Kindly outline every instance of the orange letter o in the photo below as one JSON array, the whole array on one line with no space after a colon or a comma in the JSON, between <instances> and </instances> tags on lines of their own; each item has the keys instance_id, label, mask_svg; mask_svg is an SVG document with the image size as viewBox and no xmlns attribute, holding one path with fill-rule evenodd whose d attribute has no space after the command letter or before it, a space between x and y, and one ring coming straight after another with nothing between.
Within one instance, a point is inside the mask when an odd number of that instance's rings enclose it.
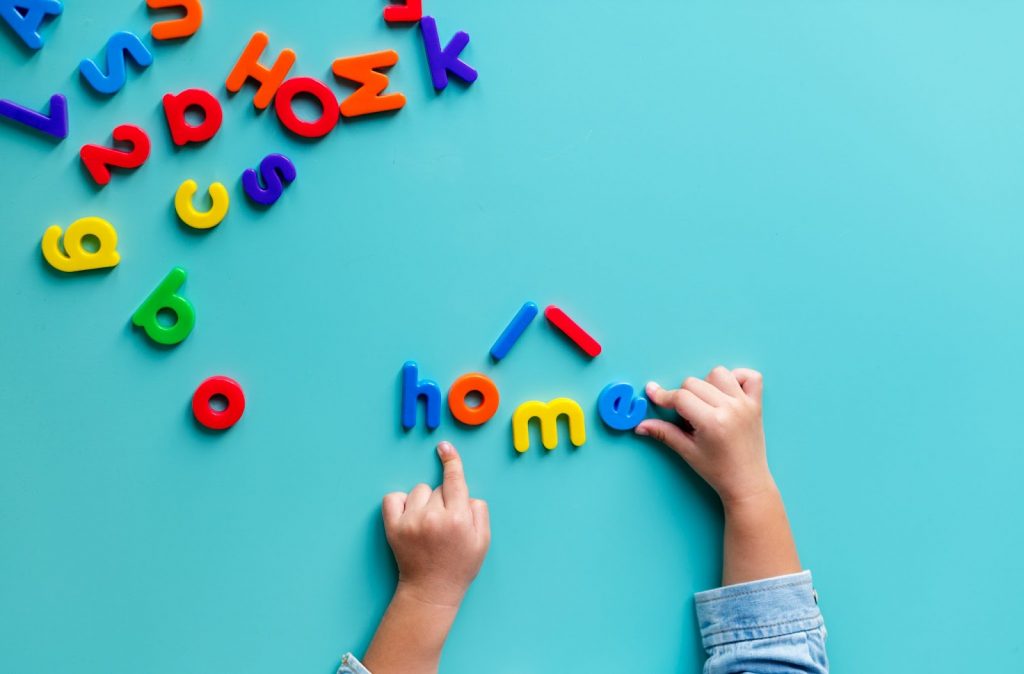
<instances>
[{"instance_id":1,"label":"orange letter o","mask_svg":"<svg viewBox=\"0 0 1024 674\"><path fill-rule=\"evenodd\" d=\"M474 426L482 425L491 419L498 409L500 398L498 389L492 380L480 373L470 373L458 378L451 387L448 396L448 402L451 413L455 419L467 425ZM474 407L467 405L465 398L472 392L479 393L483 400L478 406Z\"/></svg>"}]
</instances>

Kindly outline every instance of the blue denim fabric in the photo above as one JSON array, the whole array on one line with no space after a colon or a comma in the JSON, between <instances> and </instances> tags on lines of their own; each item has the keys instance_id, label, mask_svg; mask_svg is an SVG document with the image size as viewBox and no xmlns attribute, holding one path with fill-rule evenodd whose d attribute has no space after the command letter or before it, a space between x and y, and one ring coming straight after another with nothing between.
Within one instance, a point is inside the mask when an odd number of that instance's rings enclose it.
<instances>
[{"instance_id":1,"label":"blue denim fabric","mask_svg":"<svg viewBox=\"0 0 1024 674\"><path fill-rule=\"evenodd\" d=\"M704 674L828 674L828 662L825 649L826 632L809 571L800 573L730 586L699 593L695 597L697 614L704 647L709 656L704 668ZM370 674L353 655L345 654L337 674Z\"/></svg>"},{"instance_id":2,"label":"blue denim fabric","mask_svg":"<svg viewBox=\"0 0 1024 674\"><path fill-rule=\"evenodd\" d=\"M695 597L697 615L704 647L709 657L704 666L704 674L736 674L741 673L764 674L828 674L828 662L825 649L826 633L809 572L800 573L730 586L699 593Z\"/></svg>"},{"instance_id":3,"label":"blue denim fabric","mask_svg":"<svg viewBox=\"0 0 1024 674\"><path fill-rule=\"evenodd\" d=\"M337 674L371 674L351 653L349 653L343 656L340 668L338 669Z\"/></svg>"}]
</instances>

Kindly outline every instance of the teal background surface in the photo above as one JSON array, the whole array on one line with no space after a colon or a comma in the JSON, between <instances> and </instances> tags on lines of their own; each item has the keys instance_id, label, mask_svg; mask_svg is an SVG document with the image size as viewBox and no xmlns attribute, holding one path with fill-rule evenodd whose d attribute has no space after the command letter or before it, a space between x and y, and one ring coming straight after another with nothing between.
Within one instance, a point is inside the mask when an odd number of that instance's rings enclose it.
<instances>
[{"instance_id":1,"label":"teal background surface","mask_svg":"<svg viewBox=\"0 0 1024 674\"><path fill-rule=\"evenodd\" d=\"M76 71L118 29L145 34L156 17L139 0L66 1L64 14L44 29L46 46L31 54L0 26L0 95L39 109L55 91L69 96L72 135L59 144L0 119L0 289L0 672L115 674L334 672L341 652L364 650L392 589L394 569L378 518L382 494L440 478L432 443L451 438L463 452L473 493L491 502L494 546L448 642L442 668L449 673L695 672L703 661L690 594L719 582L721 516L714 497L677 457L648 442L605 430L596 416L596 395L610 380L674 382L722 363L763 369L770 459L787 502L804 563L815 572L836 672L1020 671L1023 530L1021 417L1024 176L1023 4L998 1L565 2L426 0L445 40L461 28L473 37L464 57L482 73L475 84L433 93L417 28L385 26L377 0L337 3L207 0L205 24L191 40L153 45L156 61L109 100L90 94ZM287 136L271 111L255 113L251 88L228 98L223 81L255 29L299 53L293 74L323 78L340 97L349 90L328 73L333 58L392 47L400 52L391 85L410 99L398 114L343 123L321 142ZM438 432L400 430L398 374L407 358L446 388L462 373L481 369L499 384L503 402L496 418L478 430L459 428L446 412ZM122 264L110 271L63 276L47 267L38 249L44 228L92 215L109 219L119 231ZM510 417L519 402L572 396L587 410L587 445L514 454ZM175 264L190 272L184 291L198 309L197 327L180 347L160 350L129 325L130 314ZM590 363L541 320L499 365L489 363L488 348L522 301L559 304L602 341L605 353ZM97 190L79 166L78 150L124 122L142 125L154 141L149 163ZM172 148L160 105L162 93L206 87L224 102L224 128L204 147ZM244 419L224 435L200 431L189 412L191 391L213 373L236 377L249 397ZM228 184L233 204L225 222L206 234L187 231L174 217L172 194L184 179ZM300 174L273 209L257 211L243 198L239 175L271 151L290 155Z\"/></svg>"}]
</instances>

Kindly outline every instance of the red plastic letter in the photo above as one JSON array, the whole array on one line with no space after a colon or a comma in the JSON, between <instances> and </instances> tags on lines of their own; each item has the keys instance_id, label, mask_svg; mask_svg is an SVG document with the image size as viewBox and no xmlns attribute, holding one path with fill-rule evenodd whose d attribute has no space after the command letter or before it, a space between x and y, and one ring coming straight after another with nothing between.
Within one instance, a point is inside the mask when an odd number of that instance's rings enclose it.
<instances>
[{"instance_id":1,"label":"red plastic letter","mask_svg":"<svg viewBox=\"0 0 1024 674\"><path fill-rule=\"evenodd\" d=\"M339 116L339 108L337 100L331 90L321 82L311 77L297 77L287 81L281 85L275 99L275 109L280 120L287 129L300 136L308 138L319 138L331 132L337 124ZM323 109L319 119L310 122L300 119L295 113L292 107L293 98L300 94L307 94L316 98Z\"/></svg>"},{"instance_id":2,"label":"red plastic letter","mask_svg":"<svg viewBox=\"0 0 1024 674\"><path fill-rule=\"evenodd\" d=\"M415 22L420 20L422 16L422 0L406 0L405 5L393 5L386 7L383 12L384 20L390 23L399 22Z\"/></svg>"},{"instance_id":3,"label":"red plastic letter","mask_svg":"<svg viewBox=\"0 0 1024 674\"><path fill-rule=\"evenodd\" d=\"M600 354L602 350L601 345L562 310L556 306L550 305L545 310L545 316L552 325L561 331L585 353L592 358Z\"/></svg>"},{"instance_id":4,"label":"red plastic letter","mask_svg":"<svg viewBox=\"0 0 1024 674\"><path fill-rule=\"evenodd\" d=\"M199 0L145 0L150 9L160 9L178 7L184 10L185 14L182 18L154 23L151 29L151 34L154 40L165 40L188 37L196 33L202 23L203 11Z\"/></svg>"},{"instance_id":5,"label":"red plastic letter","mask_svg":"<svg viewBox=\"0 0 1024 674\"><path fill-rule=\"evenodd\" d=\"M295 53L289 49L283 50L272 67L268 69L260 63L259 59L269 42L268 34L258 31L253 36L226 80L226 88L233 93L239 91L247 79L251 78L259 82L260 86L254 97L254 105L259 109L265 109L272 101L276 92L284 81L296 59Z\"/></svg>"},{"instance_id":6,"label":"red plastic letter","mask_svg":"<svg viewBox=\"0 0 1024 674\"><path fill-rule=\"evenodd\" d=\"M245 407L245 398L241 386L234 380L224 376L216 376L206 379L196 390L192 399L192 408L196 421L207 428L214 430L224 430L232 426L239 421L243 414ZM221 396L226 399L228 405L222 410L215 410L211 405L211 399L216 396Z\"/></svg>"},{"instance_id":7,"label":"red plastic letter","mask_svg":"<svg viewBox=\"0 0 1024 674\"><path fill-rule=\"evenodd\" d=\"M462 376L455 381L449 391L448 400L449 409L454 417L459 421L467 425L476 426L482 425L491 419L497 411L500 400L498 388L491 379L480 373L471 373ZM465 398L471 393L477 393L482 397L479 405L472 407L467 404Z\"/></svg>"},{"instance_id":8,"label":"red plastic letter","mask_svg":"<svg viewBox=\"0 0 1024 674\"><path fill-rule=\"evenodd\" d=\"M389 83L388 77L382 73L377 72L377 68L388 68L396 64L398 60L397 52L390 50L334 60L332 70L337 77L363 85L341 103L340 112L346 117L353 117L377 112L401 109L406 104L406 98L401 92L380 96Z\"/></svg>"},{"instance_id":9,"label":"red plastic letter","mask_svg":"<svg viewBox=\"0 0 1024 674\"><path fill-rule=\"evenodd\" d=\"M134 169L143 165L149 156L151 144L148 135L139 127L132 125L121 125L114 129L112 136L115 142L127 143L131 145L131 150L123 151L92 144L88 144L82 147L80 151L81 160L95 182L100 185L107 185L111 179L110 166L130 169Z\"/></svg>"},{"instance_id":10,"label":"red plastic letter","mask_svg":"<svg viewBox=\"0 0 1024 674\"><path fill-rule=\"evenodd\" d=\"M188 89L176 95L167 93L163 98L164 109L173 142L179 146L208 141L217 133L221 126L223 117L221 105L213 95L203 89ZM190 107L202 110L204 118L200 124L193 126L186 119L186 112Z\"/></svg>"}]
</instances>

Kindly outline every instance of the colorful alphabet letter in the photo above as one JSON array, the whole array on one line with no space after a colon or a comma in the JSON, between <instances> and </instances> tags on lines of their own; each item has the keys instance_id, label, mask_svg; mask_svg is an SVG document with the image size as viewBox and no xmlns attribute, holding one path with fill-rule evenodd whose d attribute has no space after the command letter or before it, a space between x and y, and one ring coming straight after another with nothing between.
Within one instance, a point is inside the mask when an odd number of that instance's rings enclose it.
<instances>
[{"instance_id":1,"label":"colorful alphabet letter","mask_svg":"<svg viewBox=\"0 0 1024 674\"><path fill-rule=\"evenodd\" d=\"M273 204L282 196L285 183L289 183L295 180L297 173L294 165L286 156L279 154L270 154L261 161L258 175L255 169L246 169L243 173L242 182L245 193L254 202L263 206L269 206ZM266 186L260 187L260 176Z\"/></svg>"},{"instance_id":2,"label":"colorful alphabet letter","mask_svg":"<svg viewBox=\"0 0 1024 674\"><path fill-rule=\"evenodd\" d=\"M643 396L634 397L634 388L628 383L611 383L603 389L598 400L598 411L603 422L612 429L622 431L630 430L636 427L646 417L648 402Z\"/></svg>"},{"instance_id":3,"label":"colorful alphabet letter","mask_svg":"<svg viewBox=\"0 0 1024 674\"><path fill-rule=\"evenodd\" d=\"M331 132L337 126L340 111L337 100L331 90L321 82L311 77L296 77L284 82L278 90L275 99L275 110L280 121L291 132L306 138L320 138ZM294 96L307 93L317 99L322 108L321 116L313 121L305 121L298 117L292 107Z\"/></svg>"},{"instance_id":4,"label":"colorful alphabet letter","mask_svg":"<svg viewBox=\"0 0 1024 674\"><path fill-rule=\"evenodd\" d=\"M69 225L65 233L58 225L53 225L46 230L42 239L42 253L47 262L54 268L64 272L74 272L113 267L119 263L120 257L117 251L117 233L114 227L107 221L97 217L86 217L78 220ZM95 251L88 251L83 244L83 240L89 236L95 237L99 244ZM61 238L63 232L63 252L61 248Z\"/></svg>"},{"instance_id":5,"label":"colorful alphabet letter","mask_svg":"<svg viewBox=\"0 0 1024 674\"><path fill-rule=\"evenodd\" d=\"M420 20L422 16L422 0L405 0L405 5L390 5L384 8L383 13L384 20L389 23L406 22L415 22Z\"/></svg>"},{"instance_id":6,"label":"colorful alphabet letter","mask_svg":"<svg viewBox=\"0 0 1024 674\"><path fill-rule=\"evenodd\" d=\"M209 193L212 203L210 209L204 212L197 211L194 206L193 201L194 196L198 189L197 183L190 179L183 182L176 192L174 203L177 214L183 223L190 227L197 229L210 229L220 224L228 212L230 204L230 199L228 191L222 183L216 182L212 183L209 189Z\"/></svg>"},{"instance_id":7,"label":"colorful alphabet letter","mask_svg":"<svg viewBox=\"0 0 1024 674\"><path fill-rule=\"evenodd\" d=\"M236 424L241 418L245 409L245 397L242 389L238 382L225 376L214 376L203 381L193 394L192 403L193 414L198 423L211 430L225 430ZM214 409L211 403L212 399L219 396L226 400L226 407L221 410Z\"/></svg>"},{"instance_id":8,"label":"colorful alphabet letter","mask_svg":"<svg viewBox=\"0 0 1024 674\"><path fill-rule=\"evenodd\" d=\"M407 361L402 367L402 391L401 420L403 428L409 430L417 425L417 405L420 398L424 398L426 409L426 427L430 430L436 429L440 423L440 417L442 397L441 390L436 382L431 380L418 380L418 364L414 361Z\"/></svg>"},{"instance_id":9,"label":"colorful alphabet letter","mask_svg":"<svg viewBox=\"0 0 1024 674\"><path fill-rule=\"evenodd\" d=\"M179 267L175 267L137 309L131 319L134 325L143 329L152 341L165 345L176 345L188 337L194 326L196 318L194 306L177 292L188 277L186 271ZM162 310L173 314L175 318L171 325L164 326L157 317Z\"/></svg>"},{"instance_id":10,"label":"colorful alphabet letter","mask_svg":"<svg viewBox=\"0 0 1024 674\"><path fill-rule=\"evenodd\" d=\"M491 348L490 354L497 362L504 358L539 312L538 306L533 302L527 301L519 310Z\"/></svg>"},{"instance_id":11,"label":"colorful alphabet letter","mask_svg":"<svg viewBox=\"0 0 1024 674\"><path fill-rule=\"evenodd\" d=\"M448 85L448 71L468 83L474 82L478 76L478 72L460 59L460 55L470 40L470 36L462 31L457 32L442 50L436 22L433 17L423 16L420 22L420 27L433 85L436 90L444 90Z\"/></svg>"},{"instance_id":12,"label":"colorful alphabet letter","mask_svg":"<svg viewBox=\"0 0 1024 674\"><path fill-rule=\"evenodd\" d=\"M208 141L219 131L223 118L222 106L213 95L203 89L188 89L176 95L168 93L163 98L163 107L173 142L178 146ZM188 109L200 109L203 114L203 120L197 125L190 124L185 117Z\"/></svg>"},{"instance_id":13,"label":"colorful alphabet letter","mask_svg":"<svg viewBox=\"0 0 1024 674\"><path fill-rule=\"evenodd\" d=\"M238 92L246 81L251 78L260 84L253 100L255 107L262 110L268 107L287 76L296 59L295 51L284 49L271 67L267 68L260 63L259 59L269 42L269 38L266 33L256 31L226 80L226 88L233 93Z\"/></svg>"},{"instance_id":14,"label":"colorful alphabet letter","mask_svg":"<svg viewBox=\"0 0 1024 674\"><path fill-rule=\"evenodd\" d=\"M151 144L148 135L139 127L127 124L116 127L112 133L113 141L130 144L131 150L122 151L97 145L89 144L82 147L80 151L80 157L85 167L95 182L100 185L107 185L111 179L110 167L116 167L128 169L134 169L143 165L149 156Z\"/></svg>"},{"instance_id":15,"label":"colorful alphabet letter","mask_svg":"<svg viewBox=\"0 0 1024 674\"><path fill-rule=\"evenodd\" d=\"M449 408L454 418L463 423L470 426L479 426L490 420L498 410L500 399L498 388L491 379L480 373L471 373L459 377L453 384L449 391L448 400ZM473 392L481 396L481 402L473 408L467 404L466 397Z\"/></svg>"},{"instance_id":16,"label":"colorful alphabet letter","mask_svg":"<svg viewBox=\"0 0 1024 674\"><path fill-rule=\"evenodd\" d=\"M542 443L547 450L555 449L559 442L557 421L560 416L566 416L568 421L570 440L575 447L581 446L586 442L585 420L583 412L579 404L569 398L558 398L547 403L532 401L524 403L517 408L513 415L513 443L515 450L521 453L526 452L530 446L529 423L531 419L539 419Z\"/></svg>"},{"instance_id":17,"label":"colorful alphabet letter","mask_svg":"<svg viewBox=\"0 0 1024 674\"><path fill-rule=\"evenodd\" d=\"M336 59L331 68L337 77L362 85L340 104L340 113L346 117L353 117L377 112L397 110L405 106L406 98L403 93L392 93L384 96L380 95L389 84L389 78L376 69L393 67L398 61L398 54L393 49L358 56Z\"/></svg>"},{"instance_id":18,"label":"colorful alphabet letter","mask_svg":"<svg viewBox=\"0 0 1024 674\"><path fill-rule=\"evenodd\" d=\"M63 8L62 3L56 0L0 0L0 16L12 29L30 49L37 50L43 46L43 39L39 32L41 26L46 17L61 15Z\"/></svg>"},{"instance_id":19,"label":"colorful alphabet letter","mask_svg":"<svg viewBox=\"0 0 1024 674\"><path fill-rule=\"evenodd\" d=\"M153 63L153 55L134 33L122 31L114 34L107 42L106 49L107 74L106 75L92 59L83 59L79 68L82 76L96 91L102 94L111 95L119 91L125 85L127 77L127 60L128 55L140 68L145 68Z\"/></svg>"},{"instance_id":20,"label":"colorful alphabet letter","mask_svg":"<svg viewBox=\"0 0 1024 674\"><path fill-rule=\"evenodd\" d=\"M600 354L603 349L600 344L562 310L556 306L550 305L545 310L545 316L551 324L562 332L587 355L592 358Z\"/></svg>"},{"instance_id":21,"label":"colorful alphabet letter","mask_svg":"<svg viewBox=\"0 0 1024 674\"><path fill-rule=\"evenodd\" d=\"M203 11L199 0L146 0L147 6L151 9L160 9L176 7L181 8L186 13L181 18L154 23L151 29L151 34L154 40L167 40L188 37L196 33L201 25L203 17Z\"/></svg>"},{"instance_id":22,"label":"colorful alphabet letter","mask_svg":"<svg viewBox=\"0 0 1024 674\"><path fill-rule=\"evenodd\" d=\"M61 140L68 136L68 111L66 97L60 94L55 94L50 98L48 115L40 113L5 99L0 99L0 116L8 117L14 121Z\"/></svg>"}]
</instances>

